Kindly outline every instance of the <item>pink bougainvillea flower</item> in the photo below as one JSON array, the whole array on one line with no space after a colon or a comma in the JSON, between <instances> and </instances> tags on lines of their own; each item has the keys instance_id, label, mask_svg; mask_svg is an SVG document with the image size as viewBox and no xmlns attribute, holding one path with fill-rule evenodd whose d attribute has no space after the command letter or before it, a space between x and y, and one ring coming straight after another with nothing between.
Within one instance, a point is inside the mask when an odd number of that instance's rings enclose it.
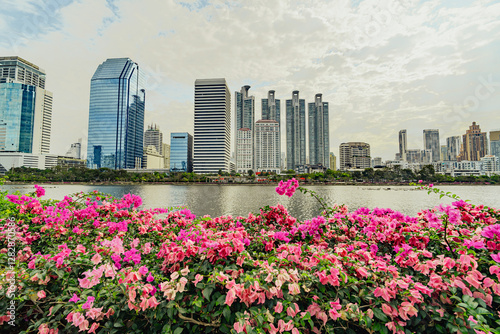
<instances>
[{"instance_id":1,"label":"pink bougainvillea flower","mask_svg":"<svg viewBox=\"0 0 500 334\"><path fill-rule=\"evenodd\" d=\"M37 293L38 299L41 299L46 297L46 294L44 290L42 290Z\"/></svg>"},{"instance_id":2,"label":"pink bougainvillea flower","mask_svg":"<svg viewBox=\"0 0 500 334\"><path fill-rule=\"evenodd\" d=\"M280 195L286 195L290 197L294 194L299 185L298 181L294 178L291 179L286 182L285 183L282 179L279 184L276 188L276 192Z\"/></svg>"},{"instance_id":3,"label":"pink bougainvillea flower","mask_svg":"<svg viewBox=\"0 0 500 334\"><path fill-rule=\"evenodd\" d=\"M75 303L81 299L75 294L77 293L74 293L72 297L72 298L69 299L69 302L75 302Z\"/></svg>"},{"instance_id":4,"label":"pink bougainvillea flower","mask_svg":"<svg viewBox=\"0 0 500 334\"><path fill-rule=\"evenodd\" d=\"M151 272L150 272L146 280L148 281L146 282L153 282L154 281L154 277L152 276Z\"/></svg>"},{"instance_id":5,"label":"pink bougainvillea flower","mask_svg":"<svg viewBox=\"0 0 500 334\"><path fill-rule=\"evenodd\" d=\"M142 275L144 275L148 273L148 268L144 266L141 266L139 269L139 273Z\"/></svg>"},{"instance_id":6,"label":"pink bougainvillea flower","mask_svg":"<svg viewBox=\"0 0 500 334\"><path fill-rule=\"evenodd\" d=\"M45 189L42 187L38 185L34 185L34 186L36 190L36 196L39 198L45 195Z\"/></svg>"},{"instance_id":7,"label":"pink bougainvillea flower","mask_svg":"<svg viewBox=\"0 0 500 334\"><path fill-rule=\"evenodd\" d=\"M496 253L498 254L490 254L491 257L494 261L499 262L500 262L500 253Z\"/></svg>"}]
</instances>

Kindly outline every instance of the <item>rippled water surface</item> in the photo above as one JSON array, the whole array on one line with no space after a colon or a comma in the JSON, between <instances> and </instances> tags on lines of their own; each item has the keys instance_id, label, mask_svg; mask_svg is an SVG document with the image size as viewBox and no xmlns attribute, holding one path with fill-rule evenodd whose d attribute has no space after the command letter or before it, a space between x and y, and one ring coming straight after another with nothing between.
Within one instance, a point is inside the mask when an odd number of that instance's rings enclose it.
<instances>
[{"instance_id":1,"label":"rippled water surface","mask_svg":"<svg viewBox=\"0 0 500 334\"><path fill-rule=\"evenodd\" d=\"M307 219L317 215L321 209L316 200L309 196L298 192L291 198L280 196L275 192L275 186L259 185L111 185L101 186L79 185L44 185L46 192L45 198L61 199L65 196L82 191L87 192L95 189L118 197L131 193L141 196L143 200L143 208L177 206L183 205L188 207L196 216L209 215L213 217L223 215L239 215L246 216L250 212L257 213L261 207L268 205L284 204L292 215L300 219ZM450 204L453 200L445 197L441 199L435 194L428 195L426 191L416 190L409 186L363 186L317 185L307 187L315 191L330 203L346 204L352 210L362 207L375 208L390 208L408 215L414 215L422 209L433 207L441 203ZM500 186L438 186L440 190L453 192L463 199L468 199L474 204L480 204L500 208ZM22 194L34 191L33 185L5 185L0 188L11 193L18 191Z\"/></svg>"}]
</instances>

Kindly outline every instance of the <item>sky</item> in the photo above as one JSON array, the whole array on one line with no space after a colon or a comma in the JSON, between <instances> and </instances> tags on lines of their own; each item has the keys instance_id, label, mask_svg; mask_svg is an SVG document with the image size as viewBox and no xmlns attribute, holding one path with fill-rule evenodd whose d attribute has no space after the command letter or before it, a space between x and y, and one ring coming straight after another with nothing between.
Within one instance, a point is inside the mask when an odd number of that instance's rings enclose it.
<instances>
[{"instance_id":1,"label":"sky","mask_svg":"<svg viewBox=\"0 0 500 334\"><path fill-rule=\"evenodd\" d=\"M307 103L313 102L315 94L321 93L330 110L330 151L338 155L340 143L358 141L370 143L372 156L391 161L398 150L398 131L407 128L409 148L423 149L423 129L439 129L441 145L449 136L462 135L475 120L483 131L500 130L500 1L470 0L423 1L409 0L301 0L233 0L50 0L42 1L20 0L0 0L0 56L19 56L43 68L47 75L46 89L54 94L52 125L51 153L64 154L80 137L86 148L89 108L90 80L98 65L110 58L131 58L145 71L147 91L145 125L156 123L164 134L164 141L169 143L170 132L193 132L195 79L226 78L231 92L234 120L234 93L244 85L251 85L250 94L256 98L256 121L261 117L261 99L267 97L268 90L275 90L284 116L285 102L296 89Z\"/></svg>"}]
</instances>

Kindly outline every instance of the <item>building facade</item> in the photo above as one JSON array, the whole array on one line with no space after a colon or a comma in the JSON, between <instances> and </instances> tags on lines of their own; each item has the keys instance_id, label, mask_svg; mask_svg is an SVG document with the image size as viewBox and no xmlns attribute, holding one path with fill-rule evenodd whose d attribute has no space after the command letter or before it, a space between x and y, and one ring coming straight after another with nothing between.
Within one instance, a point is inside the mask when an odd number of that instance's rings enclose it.
<instances>
[{"instance_id":1,"label":"building facade","mask_svg":"<svg viewBox=\"0 0 500 334\"><path fill-rule=\"evenodd\" d=\"M275 120L260 120L255 123L256 145L256 152L255 156L256 162L256 169L260 172L262 171L279 173L281 169L280 164L281 156L279 147L280 143L280 138L279 123Z\"/></svg>"},{"instance_id":2,"label":"building facade","mask_svg":"<svg viewBox=\"0 0 500 334\"><path fill-rule=\"evenodd\" d=\"M194 152L193 167L195 173L212 173L216 174L220 170L224 172L230 172L230 150L231 140L230 136L231 114L231 99L229 89L227 85L226 80L222 79L199 79L195 81L194 126Z\"/></svg>"},{"instance_id":3,"label":"building facade","mask_svg":"<svg viewBox=\"0 0 500 334\"><path fill-rule=\"evenodd\" d=\"M490 131L490 154L495 156L499 158L500 160L500 130L495 130L497 131Z\"/></svg>"},{"instance_id":4,"label":"building facade","mask_svg":"<svg viewBox=\"0 0 500 334\"><path fill-rule=\"evenodd\" d=\"M449 137L446 139L447 153L447 158L444 160L451 161L457 161L457 157L459 156L461 147L461 140L460 136L451 136L453 137Z\"/></svg>"},{"instance_id":5,"label":"building facade","mask_svg":"<svg viewBox=\"0 0 500 334\"><path fill-rule=\"evenodd\" d=\"M286 100L286 119L287 163L287 170L295 170L297 166L306 164L306 148L305 103L305 99L299 99L299 91L293 91L291 100Z\"/></svg>"},{"instance_id":6,"label":"building facade","mask_svg":"<svg viewBox=\"0 0 500 334\"><path fill-rule=\"evenodd\" d=\"M45 89L45 71L37 66L19 57L0 57L0 151L48 154L50 150L53 94Z\"/></svg>"},{"instance_id":7,"label":"building facade","mask_svg":"<svg viewBox=\"0 0 500 334\"><path fill-rule=\"evenodd\" d=\"M99 65L91 80L90 95L88 136L87 159L89 168L131 169L139 168L143 158L145 94L143 74L138 64L127 58L108 59Z\"/></svg>"},{"instance_id":8,"label":"building facade","mask_svg":"<svg viewBox=\"0 0 500 334\"><path fill-rule=\"evenodd\" d=\"M236 171L240 173L245 173L249 170L254 170L254 133L255 111L255 100L254 96L249 96L248 92L251 86L247 85L241 88L240 92L235 92L235 120L236 146L235 150L236 158Z\"/></svg>"},{"instance_id":9,"label":"building facade","mask_svg":"<svg viewBox=\"0 0 500 334\"><path fill-rule=\"evenodd\" d=\"M480 126L473 122L472 124L466 132L462 137L462 143L461 150L460 154L458 158L459 161L478 161L488 153L487 135L486 132L481 132Z\"/></svg>"},{"instance_id":10,"label":"building facade","mask_svg":"<svg viewBox=\"0 0 500 334\"><path fill-rule=\"evenodd\" d=\"M170 172L193 172L193 136L186 132L177 132L175 133L171 133L170 148Z\"/></svg>"},{"instance_id":11,"label":"building facade","mask_svg":"<svg viewBox=\"0 0 500 334\"><path fill-rule=\"evenodd\" d=\"M163 134L160 130L158 126L155 124L151 124L150 126L149 124L147 129L144 133L144 147L153 146L156 148L157 153L162 154L163 154Z\"/></svg>"},{"instance_id":12,"label":"building facade","mask_svg":"<svg viewBox=\"0 0 500 334\"><path fill-rule=\"evenodd\" d=\"M431 162L436 162L440 161L441 154L440 145L439 134L439 130L437 129L426 129L424 130L423 131L423 136L424 150L431 150Z\"/></svg>"},{"instance_id":13,"label":"building facade","mask_svg":"<svg viewBox=\"0 0 500 334\"><path fill-rule=\"evenodd\" d=\"M330 155L330 164L329 168L335 171L337 170L336 166L336 162L337 158L333 152L330 152L329 157Z\"/></svg>"},{"instance_id":14,"label":"building facade","mask_svg":"<svg viewBox=\"0 0 500 334\"><path fill-rule=\"evenodd\" d=\"M406 161L407 159L406 155L407 149L407 130L405 129L399 131L399 159L403 161Z\"/></svg>"},{"instance_id":15,"label":"building facade","mask_svg":"<svg viewBox=\"0 0 500 334\"><path fill-rule=\"evenodd\" d=\"M309 164L316 165L320 164L325 167L329 168L329 154L330 150L329 143L329 106L328 102L322 102L322 94L315 94L315 103L308 103L308 112L309 144Z\"/></svg>"},{"instance_id":16,"label":"building facade","mask_svg":"<svg viewBox=\"0 0 500 334\"><path fill-rule=\"evenodd\" d=\"M339 148L340 162L339 170L360 169L371 168L370 145L363 142L349 142L347 143L342 143Z\"/></svg>"},{"instance_id":17,"label":"building facade","mask_svg":"<svg viewBox=\"0 0 500 334\"><path fill-rule=\"evenodd\" d=\"M71 144L70 148L69 149L66 154L67 157L70 157L76 159L81 159L81 139L78 139L80 140L76 143Z\"/></svg>"}]
</instances>

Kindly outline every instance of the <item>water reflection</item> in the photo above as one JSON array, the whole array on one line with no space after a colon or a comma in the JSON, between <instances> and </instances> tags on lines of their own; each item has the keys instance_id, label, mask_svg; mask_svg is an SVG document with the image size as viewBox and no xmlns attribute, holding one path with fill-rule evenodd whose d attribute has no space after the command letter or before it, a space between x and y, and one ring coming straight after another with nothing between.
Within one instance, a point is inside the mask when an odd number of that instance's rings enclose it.
<instances>
[{"instance_id":1,"label":"water reflection","mask_svg":"<svg viewBox=\"0 0 500 334\"><path fill-rule=\"evenodd\" d=\"M87 192L96 189L119 198L129 192L143 197L143 208L177 206L187 206L196 216L209 215L213 217L222 215L247 216L249 212L258 213L259 209L267 205L275 205L279 203L287 207L290 213L301 220L310 218L319 214L321 207L317 201L308 195L298 192L291 198L280 196L275 192L275 186L255 185L116 185L99 186L78 185L45 185L47 198L61 199L66 195L72 194L82 191ZM361 207L370 207L391 208L407 215L414 215L423 208L431 208L441 203L450 204L453 200L446 197L440 198L435 194L428 195L426 191L418 191L409 186L391 186L390 188L377 186L340 186L323 185L307 187L315 191L329 203L347 204L351 210ZM470 199L472 203L478 203L500 208L500 186L443 186L439 189L452 192L465 199ZM1 187L11 192L18 191L23 194L34 191L33 185L5 185Z\"/></svg>"}]
</instances>

